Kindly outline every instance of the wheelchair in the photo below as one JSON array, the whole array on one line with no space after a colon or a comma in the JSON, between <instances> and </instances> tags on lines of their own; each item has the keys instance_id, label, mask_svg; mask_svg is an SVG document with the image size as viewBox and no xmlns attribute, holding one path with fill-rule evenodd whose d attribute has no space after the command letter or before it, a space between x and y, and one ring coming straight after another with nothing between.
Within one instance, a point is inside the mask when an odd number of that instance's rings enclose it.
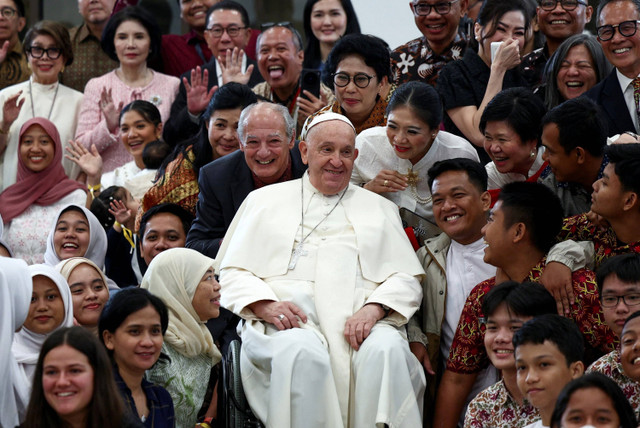
<instances>
[{"instance_id":1,"label":"wheelchair","mask_svg":"<svg viewBox=\"0 0 640 428\"><path fill-rule=\"evenodd\" d=\"M226 355L225 355L222 373L224 388L224 397L226 421L226 428L264 428L264 426L251 410L246 399L243 388L240 370L240 362L241 342L238 340L233 340L230 344Z\"/></svg>"}]
</instances>

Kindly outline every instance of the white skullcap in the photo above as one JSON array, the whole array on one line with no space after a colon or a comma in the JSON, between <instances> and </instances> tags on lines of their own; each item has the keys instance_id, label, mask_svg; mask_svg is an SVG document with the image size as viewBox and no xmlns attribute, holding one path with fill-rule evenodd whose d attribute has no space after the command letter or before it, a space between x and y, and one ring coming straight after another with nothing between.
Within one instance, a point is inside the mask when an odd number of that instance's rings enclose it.
<instances>
[{"instance_id":1,"label":"white skullcap","mask_svg":"<svg viewBox=\"0 0 640 428\"><path fill-rule=\"evenodd\" d=\"M315 126L326 121L337 120L341 121L349 125L353 130L355 135L356 131L355 128L349 119L345 116L334 112L329 111L327 112L318 114L313 118L311 122L305 125L303 130L301 134L301 139L305 140L310 130Z\"/></svg>"}]
</instances>

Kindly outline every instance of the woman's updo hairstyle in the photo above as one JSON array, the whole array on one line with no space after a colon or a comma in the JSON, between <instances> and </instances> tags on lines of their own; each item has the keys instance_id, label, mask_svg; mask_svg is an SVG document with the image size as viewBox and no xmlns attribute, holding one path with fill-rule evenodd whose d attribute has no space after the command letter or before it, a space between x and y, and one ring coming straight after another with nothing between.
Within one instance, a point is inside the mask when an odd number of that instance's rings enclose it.
<instances>
[{"instance_id":1,"label":"woman's updo hairstyle","mask_svg":"<svg viewBox=\"0 0 640 428\"><path fill-rule=\"evenodd\" d=\"M152 103L148 101L142 100L136 100L124 106L124 107L120 113L119 118L119 122L122 121L124 114L130 111L136 112L142 116L146 121L152 124L156 127L162 123L161 115L157 107Z\"/></svg>"},{"instance_id":2,"label":"woman's updo hairstyle","mask_svg":"<svg viewBox=\"0 0 640 428\"><path fill-rule=\"evenodd\" d=\"M430 85L423 82L415 81L410 81L398 87L393 94L388 104L386 112L387 118L396 108L403 107L407 107L411 109L416 116L433 130L438 130L443 117L443 110L440 97L436 90Z\"/></svg>"}]
</instances>

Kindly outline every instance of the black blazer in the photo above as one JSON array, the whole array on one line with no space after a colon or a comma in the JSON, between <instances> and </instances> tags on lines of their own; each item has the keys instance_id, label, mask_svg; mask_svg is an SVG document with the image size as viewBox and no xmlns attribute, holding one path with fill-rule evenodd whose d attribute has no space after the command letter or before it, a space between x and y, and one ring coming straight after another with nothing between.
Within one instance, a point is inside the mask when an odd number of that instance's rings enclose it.
<instances>
[{"instance_id":1,"label":"black blazer","mask_svg":"<svg viewBox=\"0 0 640 428\"><path fill-rule=\"evenodd\" d=\"M183 76L190 83L191 70L181 74L180 81L179 91L171 107L169 118L164 125L163 132L163 139L172 146L176 146L177 144L190 138L197 134L199 130L199 125L191 120L188 113L187 104L186 91L183 82ZM203 72L208 69L208 90L218 84L217 79L216 63L214 57L209 62L201 66ZM264 81L258 70L257 63L253 60L247 57L247 66L255 65L247 85L251 88L257 84Z\"/></svg>"},{"instance_id":2,"label":"black blazer","mask_svg":"<svg viewBox=\"0 0 640 428\"><path fill-rule=\"evenodd\" d=\"M602 108L608 123L608 130L607 135L611 135L620 134L626 131L636 132L631 116L626 104L620 85L615 67L609 75L595 86L584 94L598 104Z\"/></svg>"},{"instance_id":3,"label":"black blazer","mask_svg":"<svg viewBox=\"0 0 640 428\"><path fill-rule=\"evenodd\" d=\"M198 182L200 191L196 208L196 217L187 236L186 247L194 249L214 259L219 249L221 242L235 214L246 197L254 188L254 183L251 171L245 162L244 153L239 150L233 153L213 161L200 169ZM301 178L308 167L302 162L297 143L290 151L292 165L292 179Z\"/></svg>"}]
</instances>

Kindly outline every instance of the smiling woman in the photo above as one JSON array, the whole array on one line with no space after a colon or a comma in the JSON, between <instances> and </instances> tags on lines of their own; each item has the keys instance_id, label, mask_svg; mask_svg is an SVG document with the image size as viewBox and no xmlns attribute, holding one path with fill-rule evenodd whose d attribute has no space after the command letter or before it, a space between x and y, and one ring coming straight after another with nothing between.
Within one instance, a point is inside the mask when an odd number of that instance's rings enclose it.
<instances>
[{"instance_id":1,"label":"smiling woman","mask_svg":"<svg viewBox=\"0 0 640 428\"><path fill-rule=\"evenodd\" d=\"M82 100L82 94L59 83L59 75L67 65L72 63L74 57L67 29L59 23L48 21L42 21L35 24L27 33L24 40L23 49L32 72L29 80L6 88L0 91L0 143L0 154L4 153L4 161L0 163L0 191L15 183L17 178L19 131L23 124L31 118L40 117L46 118L55 124L60 135L63 148L75 134L78 114ZM74 179L78 171L73 164L62 157L57 161L63 165L67 174Z\"/></svg>"},{"instance_id":2,"label":"smiling woman","mask_svg":"<svg viewBox=\"0 0 640 428\"><path fill-rule=\"evenodd\" d=\"M0 194L0 213L5 223L4 238L16 257L21 258L31 264L42 263L45 251L47 231L51 229L56 213L61 207L74 203L84 203L86 194L81 183L68 179L61 164L62 147L57 129L53 123L43 118L37 118L26 121L19 132L18 163L18 181Z\"/></svg>"}]
</instances>

